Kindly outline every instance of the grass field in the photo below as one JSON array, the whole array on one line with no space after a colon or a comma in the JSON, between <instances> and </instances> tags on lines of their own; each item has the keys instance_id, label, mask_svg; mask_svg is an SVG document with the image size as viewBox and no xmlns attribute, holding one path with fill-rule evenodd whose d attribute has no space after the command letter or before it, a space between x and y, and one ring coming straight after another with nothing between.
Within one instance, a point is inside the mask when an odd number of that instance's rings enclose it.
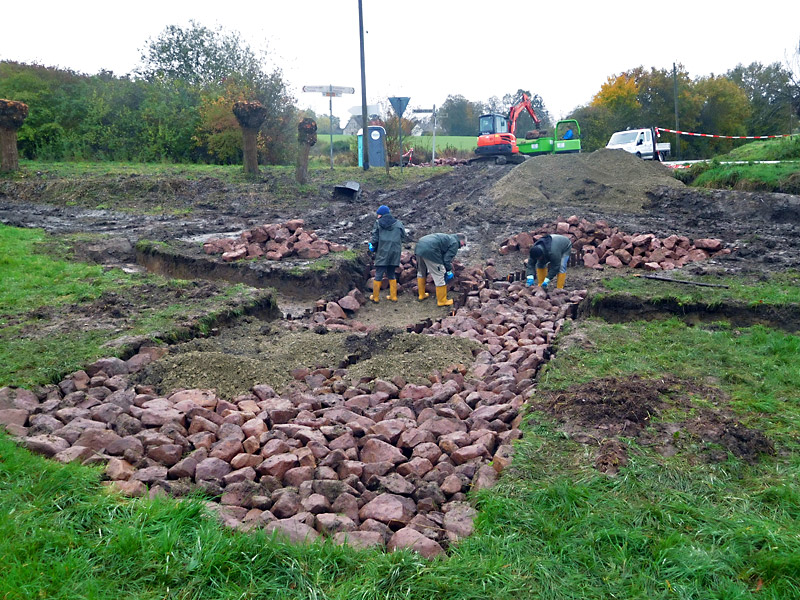
<instances>
[{"instance_id":1,"label":"grass field","mask_svg":"<svg viewBox=\"0 0 800 600\"><path fill-rule=\"evenodd\" d=\"M477 137L469 136L459 136L437 135L435 139L437 148L451 146L459 150L473 150L477 145ZM408 144L416 148L431 149L433 140L433 136L403 136L404 145ZM354 136L338 135L333 135L334 144L345 141L349 142L353 140ZM318 144L324 144L327 149L330 145L330 136L323 134L318 136Z\"/></svg>"},{"instance_id":2,"label":"grass field","mask_svg":"<svg viewBox=\"0 0 800 600\"><path fill-rule=\"evenodd\" d=\"M324 543L302 546L285 545L259 532L248 534L226 530L206 516L202 500L124 499L105 490L100 467L62 465L28 453L0 432L0 595L3 599L263 599L344 600L625 599L794 600L800 596L800 413L800 337L759 327L735 329L722 324L693 328L678 320L610 324L592 318L566 328L585 342L562 347L540 376L540 392L553 392L602 377L674 378L713 387L730 400L726 407L746 426L758 428L774 442L776 451L751 464L730 454L719 463L700 460L709 443L687 440L687 450L667 457L631 438L623 439L631 459L615 478L595 470L591 448L567 436L549 415L531 410L523 422L524 438L516 443L514 463L495 488L470 495L480 511L476 533L453 549L448 557L429 561L410 552L361 552ZM2 273L14 276L13 291L4 286L0 306L4 329L42 304L88 304L107 285L131 286L139 282L91 267L54 259L38 251L42 233L3 228ZM770 303L796 302L796 280L788 276L761 284ZM64 360L79 361L93 353L97 339L61 349ZM744 282L716 292L715 302L747 295ZM714 407L707 399L694 396L689 412ZM39 349L22 340L13 352L35 354Z\"/></svg>"},{"instance_id":3,"label":"grass field","mask_svg":"<svg viewBox=\"0 0 800 600\"><path fill-rule=\"evenodd\" d=\"M695 164L688 170L676 172L676 177L692 186L747 191L762 191L795 194L800 194L800 134L788 138L751 142L738 147L727 155L719 156L708 162ZM778 164L760 164L756 161L782 161ZM740 163L735 161L750 161L747 163Z\"/></svg>"},{"instance_id":4,"label":"grass field","mask_svg":"<svg viewBox=\"0 0 800 600\"><path fill-rule=\"evenodd\" d=\"M108 347L103 344L122 336L151 336L157 339L167 339L197 315L198 305L188 307L184 300L157 306L155 300L151 309L124 319L124 332L118 324L92 323L92 327L70 330L58 329L58 313L87 307L107 295L116 296L134 293L136 289L145 289L155 297L181 296L180 290L192 287L190 282L150 275L132 274L62 259L70 254L70 240L51 238L40 230L19 229L0 225L0 273L2 277L0 298L0 387L8 385L28 387L57 382L65 375L99 358L123 351L125 346ZM246 286L222 284L219 295L202 300L200 310L209 318L231 309L225 303L234 300L244 303L254 300L264 293Z\"/></svg>"}]
</instances>

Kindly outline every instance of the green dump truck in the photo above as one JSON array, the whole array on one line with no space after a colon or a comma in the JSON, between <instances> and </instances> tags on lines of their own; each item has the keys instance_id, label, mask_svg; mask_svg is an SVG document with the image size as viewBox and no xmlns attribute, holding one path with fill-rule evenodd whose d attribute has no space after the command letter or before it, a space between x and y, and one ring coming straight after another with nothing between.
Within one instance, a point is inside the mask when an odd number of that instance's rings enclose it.
<instances>
[{"instance_id":1,"label":"green dump truck","mask_svg":"<svg viewBox=\"0 0 800 600\"><path fill-rule=\"evenodd\" d=\"M557 122L552 136L542 136L540 132L535 130L527 134L525 139L517 138L516 143L520 153L524 155L532 156L546 154L577 153L581 151L580 128L577 120L568 119Z\"/></svg>"}]
</instances>

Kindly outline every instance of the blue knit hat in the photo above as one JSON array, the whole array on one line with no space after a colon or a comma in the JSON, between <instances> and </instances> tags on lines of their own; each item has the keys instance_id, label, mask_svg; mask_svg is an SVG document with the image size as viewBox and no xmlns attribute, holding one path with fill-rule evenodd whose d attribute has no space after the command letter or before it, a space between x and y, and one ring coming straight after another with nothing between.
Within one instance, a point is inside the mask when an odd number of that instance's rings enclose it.
<instances>
[{"instance_id":1,"label":"blue knit hat","mask_svg":"<svg viewBox=\"0 0 800 600\"><path fill-rule=\"evenodd\" d=\"M381 205L377 210L377 215L385 215L390 213L390 211L389 207L385 205Z\"/></svg>"}]
</instances>

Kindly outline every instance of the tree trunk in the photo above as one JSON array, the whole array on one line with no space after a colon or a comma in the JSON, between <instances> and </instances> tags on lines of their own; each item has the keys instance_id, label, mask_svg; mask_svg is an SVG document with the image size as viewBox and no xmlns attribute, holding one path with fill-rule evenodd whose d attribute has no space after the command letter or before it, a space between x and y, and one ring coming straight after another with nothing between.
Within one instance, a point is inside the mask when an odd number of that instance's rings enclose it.
<instances>
[{"instance_id":1,"label":"tree trunk","mask_svg":"<svg viewBox=\"0 0 800 600\"><path fill-rule=\"evenodd\" d=\"M296 169L296 181L301 184L307 183L307 174L310 148L317 143L317 124L312 118L304 118L298 125L298 136L299 148Z\"/></svg>"},{"instance_id":2,"label":"tree trunk","mask_svg":"<svg viewBox=\"0 0 800 600\"><path fill-rule=\"evenodd\" d=\"M300 141L296 167L296 181L301 184L306 184L308 180L307 176L310 148L308 144L301 142Z\"/></svg>"},{"instance_id":3,"label":"tree trunk","mask_svg":"<svg viewBox=\"0 0 800 600\"><path fill-rule=\"evenodd\" d=\"M259 174L258 162L257 137L258 129L243 128L243 150L244 170L246 174Z\"/></svg>"},{"instance_id":4,"label":"tree trunk","mask_svg":"<svg viewBox=\"0 0 800 600\"><path fill-rule=\"evenodd\" d=\"M267 109L257 102L248 102L240 101L233 104L233 112L243 132L243 150L244 170L246 174L259 174L258 163L257 134L267 115Z\"/></svg>"},{"instance_id":5,"label":"tree trunk","mask_svg":"<svg viewBox=\"0 0 800 600\"><path fill-rule=\"evenodd\" d=\"M3 127L0 127L0 171L5 172L10 172L18 170L19 166L18 158L17 139L17 130Z\"/></svg>"}]
</instances>

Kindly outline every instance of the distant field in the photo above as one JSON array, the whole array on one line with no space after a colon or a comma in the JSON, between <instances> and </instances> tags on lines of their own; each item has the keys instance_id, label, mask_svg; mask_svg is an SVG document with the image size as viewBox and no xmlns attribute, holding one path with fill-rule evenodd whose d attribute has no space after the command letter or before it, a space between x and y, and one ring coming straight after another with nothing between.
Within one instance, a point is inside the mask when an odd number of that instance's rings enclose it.
<instances>
[{"instance_id":1,"label":"distant field","mask_svg":"<svg viewBox=\"0 0 800 600\"><path fill-rule=\"evenodd\" d=\"M435 141L437 150L450 146L458 150L467 151L471 151L475 149L477 145L477 137L469 136L455 136L437 135ZM432 136L412 136L408 138L404 136L404 147L407 142L416 149L426 149L430 152L433 140ZM330 134L319 134L318 139L318 143L326 143L326 148L330 141ZM340 140L345 140L349 141L354 137L349 135L333 135L334 144Z\"/></svg>"}]
</instances>

